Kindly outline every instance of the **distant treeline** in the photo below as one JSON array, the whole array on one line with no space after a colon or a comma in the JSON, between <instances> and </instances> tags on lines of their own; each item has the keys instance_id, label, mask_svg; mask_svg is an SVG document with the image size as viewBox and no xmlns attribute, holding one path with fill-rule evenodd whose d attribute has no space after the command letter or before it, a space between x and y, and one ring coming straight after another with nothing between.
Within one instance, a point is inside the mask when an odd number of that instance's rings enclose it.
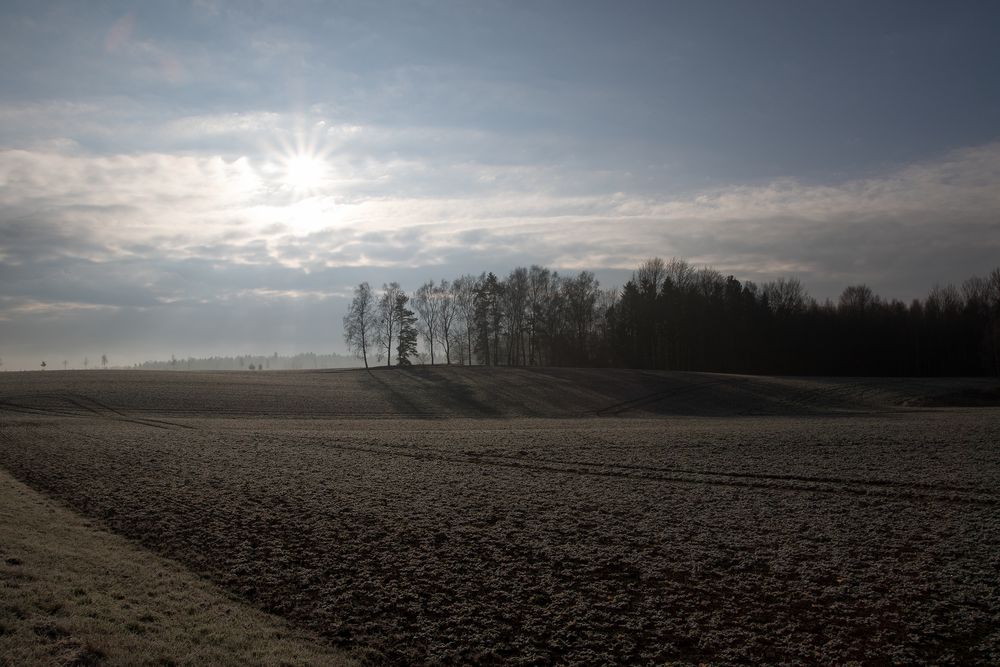
<instances>
[{"instance_id":1,"label":"distant treeline","mask_svg":"<svg viewBox=\"0 0 1000 667\"><path fill-rule=\"evenodd\" d=\"M168 361L147 361L136 365L132 368L143 370L289 370L354 367L358 364L352 357L332 353L328 354L302 353L291 356L281 356L275 353L271 355L247 355L227 357L217 356L202 358L189 357L185 359L172 358Z\"/></svg>"},{"instance_id":2,"label":"distant treeline","mask_svg":"<svg viewBox=\"0 0 1000 667\"><path fill-rule=\"evenodd\" d=\"M960 375L1000 375L1000 268L956 286L935 287L925 299L905 303L880 297L865 285L848 286L836 302L811 299L797 279L780 279L759 285L675 259L668 262L655 258L645 261L621 290L603 290L590 271L564 277L544 267L516 268L503 280L492 273L424 284L410 297L394 282L377 292L364 282L357 287L350 311L344 319L346 341L360 359L408 364L413 356L425 361L466 364L604 366L767 374L925 376Z\"/></svg>"}]
</instances>

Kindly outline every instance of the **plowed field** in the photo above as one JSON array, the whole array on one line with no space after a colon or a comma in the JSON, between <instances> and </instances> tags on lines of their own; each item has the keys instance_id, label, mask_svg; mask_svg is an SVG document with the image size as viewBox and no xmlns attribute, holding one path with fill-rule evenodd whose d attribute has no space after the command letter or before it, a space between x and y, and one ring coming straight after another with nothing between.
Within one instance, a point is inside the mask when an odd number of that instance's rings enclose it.
<instances>
[{"instance_id":1,"label":"plowed field","mask_svg":"<svg viewBox=\"0 0 1000 667\"><path fill-rule=\"evenodd\" d=\"M809 380L612 371L420 370L322 373L10 373L0 376L0 465L25 482L154 551L175 559L263 609L278 613L373 662L646 663L769 663L920 662L996 664L1000 657L1000 409L911 407L948 404L948 396L989 395L996 381Z\"/></svg>"}]
</instances>

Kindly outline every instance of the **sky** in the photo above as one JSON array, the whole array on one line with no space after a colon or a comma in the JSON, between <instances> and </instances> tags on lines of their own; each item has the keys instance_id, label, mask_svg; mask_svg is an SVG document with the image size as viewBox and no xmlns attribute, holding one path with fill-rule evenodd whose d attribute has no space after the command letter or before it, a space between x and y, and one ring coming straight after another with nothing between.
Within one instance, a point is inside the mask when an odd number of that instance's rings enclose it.
<instances>
[{"instance_id":1,"label":"sky","mask_svg":"<svg viewBox=\"0 0 1000 667\"><path fill-rule=\"evenodd\" d=\"M908 300L1000 265L1000 2L663 0L654 2L412 0L404 2L1 2L0 15L0 370L81 364L107 354L112 364L210 354L344 352L341 320L354 284L397 281L410 290L427 280L541 264L566 272L593 270L605 287L621 286L646 257L681 258L756 282L796 276L815 298L835 298L846 285L866 283L883 296Z\"/></svg>"}]
</instances>

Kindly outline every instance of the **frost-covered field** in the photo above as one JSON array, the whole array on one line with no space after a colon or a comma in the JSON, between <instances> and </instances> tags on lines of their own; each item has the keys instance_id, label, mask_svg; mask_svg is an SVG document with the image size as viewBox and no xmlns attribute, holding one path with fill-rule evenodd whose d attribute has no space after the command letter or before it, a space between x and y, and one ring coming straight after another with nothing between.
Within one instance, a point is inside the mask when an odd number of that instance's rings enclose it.
<instances>
[{"instance_id":1,"label":"frost-covered field","mask_svg":"<svg viewBox=\"0 0 1000 667\"><path fill-rule=\"evenodd\" d=\"M626 662L915 662L996 664L1000 657L1000 408L901 408L996 386L987 382L815 381L591 372L461 371L316 374L63 374L0 380L0 467L104 525L182 563L265 609L282 614L377 662Z\"/></svg>"}]
</instances>

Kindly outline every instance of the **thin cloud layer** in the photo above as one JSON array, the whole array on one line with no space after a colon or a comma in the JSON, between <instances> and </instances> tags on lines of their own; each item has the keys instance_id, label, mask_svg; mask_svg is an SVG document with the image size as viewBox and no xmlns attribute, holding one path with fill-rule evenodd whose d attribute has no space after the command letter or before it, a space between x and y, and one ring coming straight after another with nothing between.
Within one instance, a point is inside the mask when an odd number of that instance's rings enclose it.
<instances>
[{"instance_id":1,"label":"thin cloud layer","mask_svg":"<svg viewBox=\"0 0 1000 667\"><path fill-rule=\"evenodd\" d=\"M788 178L762 185L729 186L672 198L658 198L623 192L566 193L559 185L569 170L561 166L452 164L442 160L417 164L392 158L382 163L363 150L330 154L329 179L303 193L284 180L280 154L257 158L167 154L91 155L78 151L0 151L0 204L4 205L2 257L12 267L63 257L113 264L117 262L198 259L230 264L272 265L301 271L352 266L403 267L447 267L470 253L503 254L568 268L630 268L652 252L682 256L739 274L761 276L791 269L809 284L843 275L884 285L891 275L879 275L877 267L892 265L898 277L901 256L911 263L911 276L922 275L930 248L972 258L993 246L1000 200L1000 143L959 151L877 177L831 185L807 185ZM455 196L443 197L437 184L422 189L410 178L414 170L433 184L458 177L481 182L485 173L505 187L453 189ZM400 193L394 183L400 178L410 181L410 192ZM368 155L360 167L354 161L361 154Z\"/></svg>"}]
</instances>

